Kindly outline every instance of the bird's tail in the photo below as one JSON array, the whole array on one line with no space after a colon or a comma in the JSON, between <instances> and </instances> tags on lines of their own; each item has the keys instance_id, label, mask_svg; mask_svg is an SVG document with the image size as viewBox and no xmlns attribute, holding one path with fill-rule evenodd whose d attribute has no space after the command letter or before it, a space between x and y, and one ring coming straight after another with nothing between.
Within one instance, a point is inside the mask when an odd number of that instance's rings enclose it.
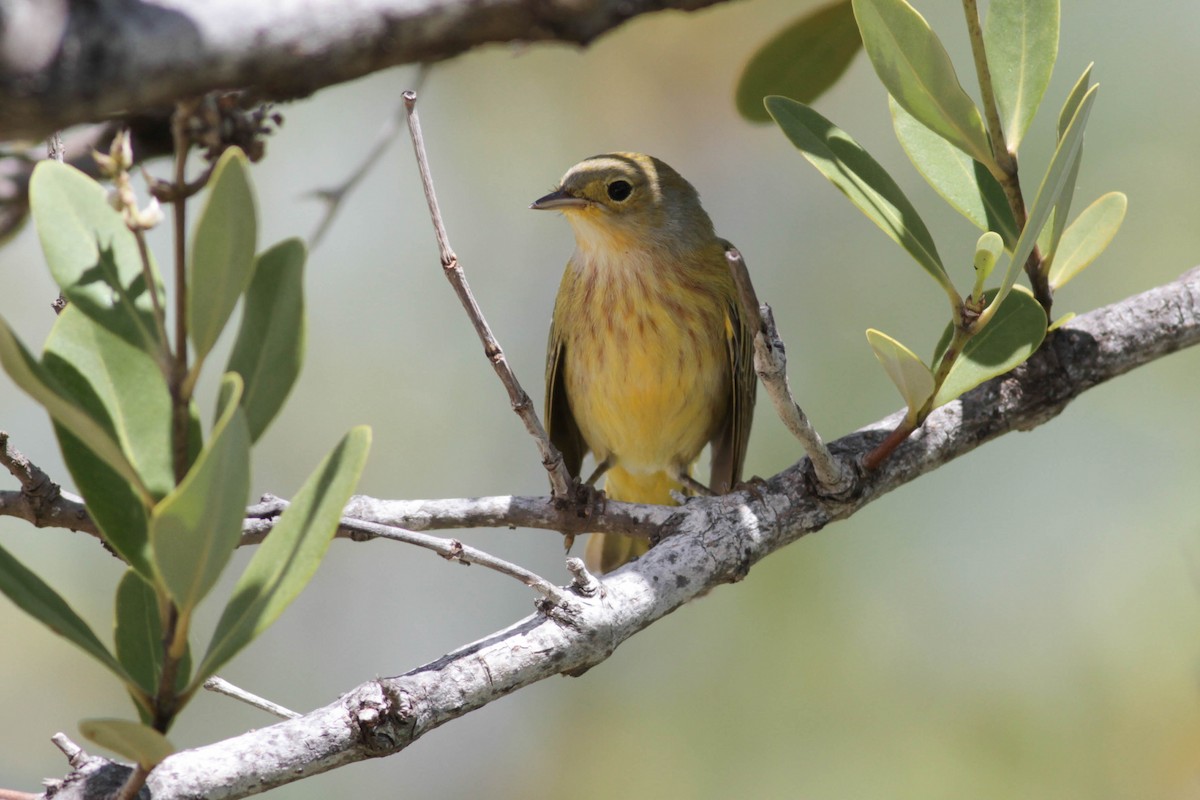
<instances>
[{"instance_id":1,"label":"bird's tail","mask_svg":"<svg viewBox=\"0 0 1200 800\"><path fill-rule=\"evenodd\" d=\"M605 494L610 499L628 502L664 505L678 505L670 493L683 491L682 485L663 472L633 475L620 467L613 467L606 473ZM647 552L650 544L648 539L617 534L591 534L585 550L585 562L590 571L602 573L609 572Z\"/></svg>"}]
</instances>

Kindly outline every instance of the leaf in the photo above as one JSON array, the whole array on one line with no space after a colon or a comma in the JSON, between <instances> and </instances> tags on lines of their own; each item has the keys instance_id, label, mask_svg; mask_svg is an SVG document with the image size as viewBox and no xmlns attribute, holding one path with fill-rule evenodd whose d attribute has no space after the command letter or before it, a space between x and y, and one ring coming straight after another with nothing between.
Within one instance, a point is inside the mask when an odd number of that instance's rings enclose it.
<instances>
[{"instance_id":1,"label":"leaf","mask_svg":"<svg viewBox=\"0 0 1200 800\"><path fill-rule=\"evenodd\" d=\"M308 582L321 560L337 528L343 509L353 490L364 465L370 441L370 429L359 427L350 431L304 484L252 558L235 587L231 598L223 612L208 648L189 689L193 690L272 624Z\"/></svg>"},{"instance_id":2,"label":"leaf","mask_svg":"<svg viewBox=\"0 0 1200 800\"><path fill-rule=\"evenodd\" d=\"M66 602L59 594L34 573L25 567L4 549L0 546L0 590L17 606L51 630L72 642L109 669L124 682L132 683L132 679L85 622Z\"/></svg>"},{"instance_id":3,"label":"leaf","mask_svg":"<svg viewBox=\"0 0 1200 800\"><path fill-rule=\"evenodd\" d=\"M1049 281L1052 288L1057 289L1064 285L1095 260L1109 245L1122 224L1127 208L1127 197L1119 192L1110 192L1099 198L1080 214L1065 232L1057 249L1054 262L1049 275Z\"/></svg>"},{"instance_id":4,"label":"leaf","mask_svg":"<svg viewBox=\"0 0 1200 800\"><path fill-rule=\"evenodd\" d=\"M1060 18L1059 0L989 0L984 30L985 51L1008 148L1015 152L1037 111L1050 80L1057 56Z\"/></svg>"},{"instance_id":5,"label":"leaf","mask_svg":"<svg viewBox=\"0 0 1200 800\"><path fill-rule=\"evenodd\" d=\"M157 689L161 669L163 650L163 634L156 593L152 587L135 571L131 569L126 572L117 588L114 641L117 659L140 689L148 696L153 696Z\"/></svg>"},{"instance_id":6,"label":"leaf","mask_svg":"<svg viewBox=\"0 0 1200 800\"><path fill-rule=\"evenodd\" d=\"M788 138L817 169L856 206L891 238L898 243L957 301L957 295L941 261L931 236L914 208L885 170L847 134L810 107L784 97L772 96L765 100L766 108Z\"/></svg>"},{"instance_id":7,"label":"leaf","mask_svg":"<svg viewBox=\"0 0 1200 800\"><path fill-rule=\"evenodd\" d=\"M240 327L226 371L241 374L245 387L241 402L246 414L252 441L257 441L278 412L293 387L302 365L305 342L303 279L306 250L300 239L288 239L258 255L253 278L247 291Z\"/></svg>"},{"instance_id":8,"label":"leaf","mask_svg":"<svg viewBox=\"0 0 1200 800\"><path fill-rule=\"evenodd\" d=\"M126 571L117 589L114 639L117 658L136 684L129 687L143 722L150 723L149 698L156 694L160 680L164 653L163 631L158 597L153 587L133 569ZM186 650L177 671L176 688L180 692L185 688L190 676L190 652Z\"/></svg>"},{"instance_id":9,"label":"leaf","mask_svg":"<svg viewBox=\"0 0 1200 800\"><path fill-rule=\"evenodd\" d=\"M240 149L230 147L221 157L214 169L206 202L193 234L192 253L189 264L187 308L189 335L195 349L197 369L221 333L240 297L251 279L256 242L256 212L244 155Z\"/></svg>"},{"instance_id":10,"label":"leaf","mask_svg":"<svg viewBox=\"0 0 1200 800\"><path fill-rule=\"evenodd\" d=\"M95 420L107 420L122 450L155 497L162 497L174 487L171 438L171 401L165 380L154 358L114 335L82 314L67 308L58 318L46 341L42 360L46 369Z\"/></svg>"},{"instance_id":11,"label":"leaf","mask_svg":"<svg viewBox=\"0 0 1200 800\"><path fill-rule=\"evenodd\" d=\"M928 128L990 169L997 168L978 108L962 88L946 50L923 16L904 0L853 0L853 6L867 54L886 89L910 114Z\"/></svg>"},{"instance_id":12,"label":"leaf","mask_svg":"<svg viewBox=\"0 0 1200 800\"><path fill-rule=\"evenodd\" d=\"M1080 147L1069 170L1063 191L1051 214L1051 220L1039 234L1038 245L1042 251L1044 265L1051 266L1065 228L1082 159L1082 147ZM1078 109L1089 87L1092 65L1089 64L1069 94L1060 112L1057 128L1058 141L1061 141L1071 120Z\"/></svg>"},{"instance_id":13,"label":"leaf","mask_svg":"<svg viewBox=\"0 0 1200 800\"><path fill-rule=\"evenodd\" d=\"M988 324L968 340L935 396L933 407L944 405L991 378L1004 374L1025 361L1037 350L1046 334L1046 315L1040 304L1024 286L1016 286L1000 303L998 310ZM953 327L948 325L935 351L934 364L940 360L953 335ZM999 290L993 289L984 294L991 301Z\"/></svg>"},{"instance_id":14,"label":"leaf","mask_svg":"<svg viewBox=\"0 0 1200 800\"><path fill-rule=\"evenodd\" d=\"M4 321L0 318L0 363L16 384L42 405L54 420L80 439L86 442L95 454L131 485L144 503L152 502L151 494L116 440L109 419L98 420L92 417L28 351ZM63 313L71 311L69 306Z\"/></svg>"},{"instance_id":15,"label":"leaf","mask_svg":"<svg viewBox=\"0 0 1200 800\"><path fill-rule=\"evenodd\" d=\"M1003 242L999 234L993 231L987 231L977 241L973 265L976 273L974 286L972 292L972 298L982 298L985 283L992 272L996 263L1003 252Z\"/></svg>"},{"instance_id":16,"label":"leaf","mask_svg":"<svg viewBox=\"0 0 1200 800\"><path fill-rule=\"evenodd\" d=\"M1011 249L1020 235L1002 186L984 166L922 124L889 96L889 104L896 136L912 163L933 189L955 209L982 230L996 231L1003 237L1006 248Z\"/></svg>"},{"instance_id":17,"label":"leaf","mask_svg":"<svg viewBox=\"0 0 1200 800\"><path fill-rule=\"evenodd\" d=\"M238 544L249 489L250 475L249 459L250 437L244 413L236 401L240 398L241 378L227 373L222 382L222 392L229 392L231 400L215 426L210 440L180 485L153 509L150 522L150 537L155 563L165 585L185 618L213 586Z\"/></svg>"},{"instance_id":18,"label":"leaf","mask_svg":"<svg viewBox=\"0 0 1200 800\"><path fill-rule=\"evenodd\" d=\"M44 253L53 278L73 305L106 329L145 352L157 353L162 347L136 239L126 226L120 214L108 204L105 188L73 167L49 159L38 163L33 172L30 185L30 206ZM161 299L163 289L151 261L156 291Z\"/></svg>"},{"instance_id":19,"label":"leaf","mask_svg":"<svg viewBox=\"0 0 1200 800\"><path fill-rule=\"evenodd\" d=\"M866 335L869 343L876 357L902 396L908 408L908 421L913 423L917 421L918 412L933 393L935 387L933 375L927 366L909 349L893 338L875 329L868 329Z\"/></svg>"},{"instance_id":20,"label":"leaf","mask_svg":"<svg viewBox=\"0 0 1200 800\"><path fill-rule=\"evenodd\" d=\"M1021 268L1032 251L1039 231L1046 224L1051 210L1057 203L1066 186L1069 169L1082 143L1084 130L1098 87L1094 85L1085 95L1055 151L1028 215L1026 225L1014 249L1012 258L996 298L979 319L980 326L985 325L994 313L998 302L1002 302L1014 284Z\"/></svg>"},{"instance_id":21,"label":"leaf","mask_svg":"<svg viewBox=\"0 0 1200 800\"><path fill-rule=\"evenodd\" d=\"M145 770L151 770L175 751L173 746L163 734L141 723L117 719L88 719L80 721L80 732L88 739L122 756L135 762Z\"/></svg>"},{"instance_id":22,"label":"leaf","mask_svg":"<svg viewBox=\"0 0 1200 800\"><path fill-rule=\"evenodd\" d=\"M736 105L742 116L752 122L771 122L762 103L767 95L782 95L810 104L839 79L863 44L849 0L837 0L807 13L774 36L753 55L743 71L735 95Z\"/></svg>"}]
</instances>

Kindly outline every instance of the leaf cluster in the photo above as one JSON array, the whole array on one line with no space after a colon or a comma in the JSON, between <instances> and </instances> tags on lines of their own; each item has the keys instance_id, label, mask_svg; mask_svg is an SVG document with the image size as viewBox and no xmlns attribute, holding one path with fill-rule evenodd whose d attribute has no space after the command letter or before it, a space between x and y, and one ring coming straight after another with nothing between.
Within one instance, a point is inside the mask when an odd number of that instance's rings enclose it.
<instances>
[{"instance_id":1,"label":"leaf cluster","mask_svg":"<svg viewBox=\"0 0 1200 800\"><path fill-rule=\"evenodd\" d=\"M215 165L173 298L169 298L142 234L156 214L133 211L121 194L131 160L115 147L113 156L100 156L120 190L111 193L78 170L50 160L35 167L30 188L31 210L51 274L68 301L37 357L0 318L0 362L13 380L50 414L67 467L106 543L128 566L116 589L113 647L107 646L52 587L0 547L0 590L20 607L91 655L120 679L136 705L140 721L101 719L82 722L83 734L150 769L172 751L165 737L171 721L205 681L271 624L308 581L323 556L363 466L369 442L366 428L352 429L309 477L236 583L204 650L194 657L190 644L194 611L211 591L239 543L250 486L250 450L282 407L299 373L305 342L303 271L307 250L293 238L256 253L257 218L245 155L231 147ZM192 389L239 302L242 319L222 379L211 426L205 431ZM171 299L176 313L176 342L168 341L166 309Z\"/></svg>"},{"instance_id":2,"label":"leaf cluster","mask_svg":"<svg viewBox=\"0 0 1200 800\"><path fill-rule=\"evenodd\" d=\"M989 379L1013 369L1037 349L1046 335L1054 291L1075 277L1107 247L1123 220L1127 201L1121 192L1105 193L1067 225L1081 160L1084 131L1098 91L1087 67L1060 108L1055 150L1028 205L1017 175L1018 150L1044 98L1057 57L1060 15L1059 0L991 0L982 23L974 0L962 0L983 109L966 93L944 45L922 15L905 0L839 0L801 17L761 48L746 66L737 90L738 109L751 121L773 120L804 157L930 276L947 295L951 318L929 364L902 343L876 329L867 331L868 343L907 404L907 413L895 443L919 426L929 412ZM887 90L894 132L916 169L944 200L984 233L976 242L971 291L962 295L919 213L886 170L855 139L808 105L839 77L861 47ZM999 285L988 289L988 282L998 264ZM1016 284L1024 269L1030 288ZM888 453L878 452L867 462L876 463Z\"/></svg>"}]
</instances>

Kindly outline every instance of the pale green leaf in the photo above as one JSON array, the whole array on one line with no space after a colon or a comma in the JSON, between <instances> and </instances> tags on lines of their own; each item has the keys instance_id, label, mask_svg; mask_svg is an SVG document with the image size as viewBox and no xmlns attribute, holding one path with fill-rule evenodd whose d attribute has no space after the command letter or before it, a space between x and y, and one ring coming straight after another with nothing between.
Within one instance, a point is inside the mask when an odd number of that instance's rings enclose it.
<instances>
[{"instance_id":1,"label":"pale green leaf","mask_svg":"<svg viewBox=\"0 0 1200 800\"><path fill-rule=\"evenodd\" d=\"M1006 373L1025 361L1037 350L1046 334L1046 315L1040 304L1024 286L1015 286L1000 303L997 311L985 327L967 341L939 389L933 403L934 407L944 405L987 380ZM953 326L948 326L939 342L933 363L938 362L953 336ZM998 290L992 289L984 296L993 300Z\"/></svg>"},{"instance_id":2,"label":"pale green leaf","mask_svg":"<svg viewBox=\"0 0 1200 800\"><path fill-rule=\"evenodd\" d=\"M743 117L754 122L767 122L771 120L763 105L763 99L769 95L782 95L810 104L838 80L863 44L849 0L837 0L830 4L811 10L774 36L754 54L742 73L736 92L736 106Z\"/></svg>"},{"instance_id":3,"label":"pale green leaf","mask_svg":"<svg viewBox=\"0 0 1200 800\"><path fill-rule=\"evenodd\" d=\"M244 154L238 148L229 148L220 158L210 179L208 195L193 235L187 303L189 334L196 352L197 366L204 359L220 334L252 276L257 231L255 206Z\"/></svg>"},{"instance_id":4,"label":"pale green leaf","mask_svg":"<svg viewBox=\"0 0 1200 800\"><path fill-rule=\"evenodd\" d=\"M867 54L886 89L909 113L927 127L984 165L994 168L995 162L979 110L961 86L946 50L923 16L904 0L853 0L853 6Z\"/></svg>"},{"instance_id":5,"label":"pale green leaf","mask_svg":"<svg viewBox=\"0 0 1200 800\"><path fill-rule=\"evenodd\" d=\"M766 99L767 109L788 138L819 171L874 223L902 247L957 301L957 294L943 266L931 236L914 208L888 173L851 137L810 107L787 98L773 96Z\"/></svg>"},{"instance_id":6,"label":"pale green leaf","mask_svg":"<svg viewBox=\"0 0 1200 800\"><path fill-rule=\"evenodd\" d=\"M306 253L303 243L297 239L288 239L258 255L252 281L247 291L240 327L226 371L241 374L245 387L242 399L253 442L258 439L278 412L293 387L302 365L305 342L303 275Z\"/></svg>"},{"instance_id":7,"label":"pale green leaf","mask_svg":"<svg viewBox=\"0 0 1200 800\"><path fill-rule=\"evenodd\" d=\"M73 167L45 159L34 168L30 185L30 207L51 274L70 302L106 329L147 353L157 353L162 345L136 239L126 226L120 214L109 205L105 189L92 179ZM155 284L160 283L151 261ZM156 285L161 304L162 288Z\"/></svg>"},{"instance_id":8,"label":"pale green leaf","mask_svg":"<svg viewBox=\"0 0 1200 800\"><path fill-rule=\"evenodd\" d=\"M64 637L96 659L126 683L133 683L132 679L87 624L67 603L59 594L38 576L19 562L4 548L0 547L0 590L17 606L54 632Z\"/></svg>"},{"instance_id":9,"label":"pale green leaf","mask_svg":"<svg viewBox=\"0 0 1200 800\"><path fill-rule=\"evenodd\" d=\"M889 96L889 106L892 114L894 130L899 142L918 171L926 180L951 206L981 229L995 231L1002 235L1007 249L1014 246L1019 234L1012 211L1001 185L984 166L922 124Z\"/></svg>"},{"instance_id":10,"label":"pale green leaf","mask_svg":"<svg viewBox=\"0 0 1200 800\"><path fill-rule=\"evenodd\" d=\"M337 529L343 509L353 490L364 465L370 441L369 429L360 427L351 430L304 484L255 553L233 590L233 594L217 624L212 640L193 680L192 690L217 670L274 622L307 583L320 563Z\"/></svg>"},{"instance_id":11,"label":"pale green leaf","mask_svg":"<svg viewBox=\"0 0 1200 800\"><path fill-rule=\"evenodd\" d=\"M1002 302L1014 284L1022 267L1035 245L1038 233L1048 220L1051 210L1058 202L1066 185L1069 171L1082 143L1087 120L1095 99L1097 87L1093 86L1085 95L1057 147L1028 214L1026 225L1014 250L1012 258L996 299L984 312L980 319L981 324L986 324L989 317L996 313L997 302Z\"/></svg>"},{"instance_id":12,"label":"pale green leaf","mask_svg":"<svg viewBox=\"0 0 1200 800\"><path fill-rule=\"evenodd\" d=\"M899 391L908 409L908 418L910 422L916 422L919 411L933 393L935 387L934 377L928 367L909 349L893 338L875 329L868 329L866 335L873 352L887 374Z\"/></svg>"},{"instance_id":13,"label":"pale green leaf","mask_svg":"<svg viewBox=\"0 0 1200 800\"><path fill-rule=\"evenodd\" d=\"M146 485L156 497L162 497L175 486L170 434L171 420L171 401L166 383L155 359L69 307L60 314L45 344L42 361L46 369L94 419L108 421L122 449Z\"/></svg>"},{"instance_id":14,"label":"pale green leaf","mask_svg":"<svg viewBox=\"0 0 1200 800\"><path fill-rule=\"evenodd\" d=\"M1049 284L1056 290L1064 285L1090 264L1107 248L1123 222L1127 207L1127 200L1124 194L1117 192L1110 192L1099 198L1080 214L1065 232L1059 244L1049 276Z\"/></svg>"},{"instance_id":15,"label":"pale green leaf","mask_svg":"<svg viewBox=\"0 0 1200 800\"><path fill-rule=\"evenodd\" d=\"M1082 160L1082 145L1070 166L1065 185L1059 200L1052 211L1049 223L1044 226L1038 237L1038 245L1041 250L1044 265L1052 265L1058 245L1064 232L1074 194L1074 189ZM1089 64L1070 92L1060 112L1057 128L1058 139L1060 142L1089 88L1092 65Z\"/></svg>"},{"instance_id":16,"label":"pale green leaf","mask_svg":"<svg viewBox=\"0 0 1200 800\"><path fill-rule=\"evenodd\" d=\"M85 719L80 722L80 731L84 737L109 750L140 765L143 769L151 770L174 752L174 748L167 738L160 732L139 722L117 719Z\"/></svg>"},{"instance_id":17,"label":"pale green leaf","mask_svg":"<svg viewBox=\"0 0 1200 800\"><path fill-rule=\"evenodd\" d=\"M1059 26L1059 0L989 0L984 31L985 52L1009 150L1016 151L1040 104L1050 80L1058 52Z\"/></svg>"},{"instance_id":18,"label":"pale green leaf","mask_svg":"<svg viewBox=\"0 0 1200 800\"><path fill-rule=\"evenodd\" d=\"M88 443L89 448L134 488L142 503L152 503L152 495L116 440L110 419L94 419L62 386L48 370L32 356L4 321L0 318L0 362L13 381L42 405L54 420L80 439ZM72 311L69 306L63 313Z\"/></svg>"},{"instance_id":19,"label":"pale green leaf","mask_svg":"<svg viewBox=\"0 0 1200 800\"><path fill-rule=\"evenodd\" d=\"M238 544L249 488L250 474L249 459L250 437L244 413L238 403L242 381L236 374L227 374L222 381L222 389L230 394L230 401L214 428L210 440L180 485L154 508L150 522L151 542L156 566L168 590L183 614L188 614L210 590Z\"/></svg>"}]
</instances>

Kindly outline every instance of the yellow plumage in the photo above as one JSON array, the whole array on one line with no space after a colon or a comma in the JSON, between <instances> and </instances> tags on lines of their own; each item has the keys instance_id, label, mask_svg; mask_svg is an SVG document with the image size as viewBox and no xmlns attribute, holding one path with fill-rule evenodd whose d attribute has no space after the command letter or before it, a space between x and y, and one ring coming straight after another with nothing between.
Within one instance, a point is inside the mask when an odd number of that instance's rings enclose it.
<instances>
[{"instance_id":1,"label":"yellow plumage","mask_svg":"<svg viewBox=\"0 0 1200 800\"><path fill-rule=\"evenodd\" d=\"M552 441L563 451L568 468L577 477L586 451L594 454L599 473L606 472L605 494L616 500L669 505L705 444L713 443L712 491L724 494L739 480L756 392L751 363L751 334L742 322L735 289L724 255L727 243L717 237L693 187L662 161L640 154L616 153L590 158L569 170L557 190L533 203L533 208L563 210L575 233L576 249L564 274L555 307L547 357L546 419ZM646 541L618 535L593 535L586 551L590 568L606 572L646 551Z\"/></svg>"}]
</instances>

